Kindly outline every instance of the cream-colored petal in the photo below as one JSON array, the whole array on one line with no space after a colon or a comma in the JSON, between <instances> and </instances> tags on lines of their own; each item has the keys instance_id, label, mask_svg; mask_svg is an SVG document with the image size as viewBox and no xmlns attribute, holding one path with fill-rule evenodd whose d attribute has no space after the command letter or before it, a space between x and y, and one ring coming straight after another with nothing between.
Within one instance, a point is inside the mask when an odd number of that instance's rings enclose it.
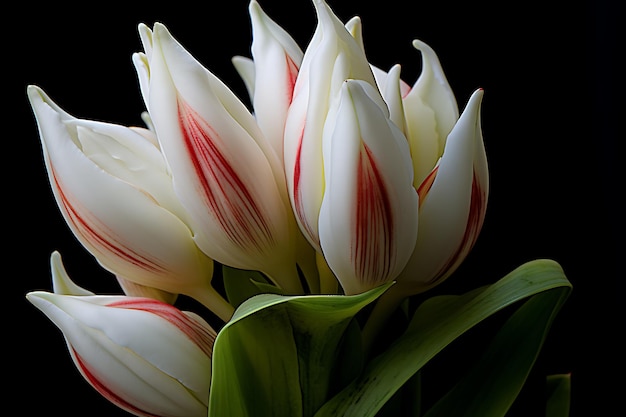
<instances>
[{"instance_id":1,"label":"cream-colored petal","mask_svg":"<svg viewBox=\"0 0 626 417\"><path fill-rule=\"evenodd\" d=\"M234 67L244 83L249 97L251 102L252 102L254 98L255 84L255 70L254 61L250 58L242 56L234 56L231 60Z\"/></svg>"},{"instance_id":2,"label":"cream-colored petal","mask_svg":"<svg viewBox=\"0 0 626 417\"><path fill-rule=\"evenodd\" d=\"M169 305L152 300L119 296L68 296L42 292L32 292L27 295L28 300L45 314L62 331L70 349L71 356L80 372L95 389L108 399L124 409L138 415L206 416L210 380L212 344L215 338L215 331L207 333L207 326L197 324L195 320Z\"/></svg>"},{"instance_id":3,"label":"cream-colored petal","mask_svg":"<svg viewBox=\"0 0 626 417\"><path fill-rule=\"evenodd\" d=\"M419 230L414 252L399 281L415 282L427 286L448 276L455 264L467 254L466 245L468 232L475 241L477 219L481 225L486 201L486 189L476 189L487 184L477 184L475 171L476 149L482 147L482 135L480 131L480 105L483 94L482 90L477 90L472 96L459 120L448 137L443 155L432 177L435 178L429 186L420 188Z\"/></svg>"},{"instance_id":4,"label":"cream-colored petal","mask_svg":"<svg viewBox=\"0 0 626 417\"><path fill-rule=\"evenodd\" d=\"M318 231L318 217L324 190L322 151L322 142L323 126L333 98L337 96L345 79L360 79L375 85L375 80L362 48L330 8L324 1L315 1L318 23L312 38L305 51L295 87L293 100L288 113L285 129L284 144L285 173L292 207L299 225L310 244L320 251Z\"/></svg>"},{"instance_id":5,"label":"cream-colored petal","mask_svg":"<svg viewBox=\"0 0 626 417\"><path fill-rule=\"evenodd\" d=\"M230 90L186 51L161 24L156 24L153 31L154 50L151 64L150 113L165 156L170 167L177 195L189 213L189 223L198 246L213 259L232 267L264 271L273 279L284 278L279 285L290 287L289 291L295 291L300 285L284 273L295 266L295 250L292 246L286 201L283 197L284 183L277 172L281 168L275 153L256 124L253 116Z\"/></svg>"},{"instance_id":6,"label":"cream-colored petal","mask_svg":"<svg viewBox=\"0 0 626 417\"><path fill-rule=\"evenodd\" d=\"M416 39L412 45L422 53L422 72L411 90L403 99L404 109L407 126L407 136L411 149L415 173L415 186L418 187L434 167L442 154L447 137L459 116L457 103L441 67L438 57L428 45Z\"/></svg>"},{"instance_id":7,"label":"cream-colored petal","mask_svg":"<svg viewBox=\"0 0 626 417\"><path fill-rule=\"evenodd\" d=\"M303 53L300 48L290 35L264 12L257 1L252 0L249 5L249 11L251 19L253 40L251 49L254 62L255 77L254 86L253 105L257 122L260 128L282 162L284 127L288 108L291 103L297 75L302 61Z\"/></svg>"},{"instance_id":8,"label":"cream-colored petal","mask_svg":"<svg viewBox=\"0 0 626 417\"><path fill-rule=\"evenodd\" d=\"M95 295L94 293L79 286L73 282L67 273L62 261L60 253L58 251L54 251L51 255L50 262L50 266L54 293L64 295L80 295L84 296L91 295Z\"/></svg>"},{"instance_id":9,"label":"cream-colored petal","mask_svg":"<svg viewBox=\"0 0 626 417\"><path fill-rule=\"evenodd\" d=\"M159 158L153 145L128 128L77 119L60 110L40 88L32 86L28 88L29 98L38 122L46 166L55 199L68 225L76 237L106 270L140 284L173 293L181 293L197 297L205 297L207 292L213 294L210 284L213 268L212 260L200 252L187 225L173 212L164 206L170 179L159 170ZM233 313L223 300L216 308L218 314L226 319ZM160 176L165 183L147 185ZM147 152L143 155L133 154L134 145L136 151ZM145 169L142 181L138 173ZM82 144L86 145L87 153L83 152ZM175 201L175 197L169 196L169 202Z\"/></svg>"},{"instance_id":10,"label":"cream-colored petal","mask_svg":"<svg viewBox=\"0 0 626 417\"><path fill-rule=\"evenodd\" d=\"M402 270L411 255L417 232L417 195L412 185L412 171L406 139L395 125L389 120L384 103L372 85L362 81L346 81L342 90L336 112L328 117L324 140L324 166L326 181L326 189L320 213L320 242L326 260L347 294L360 293L395 278Z\"/></svg>"}]
</instances>

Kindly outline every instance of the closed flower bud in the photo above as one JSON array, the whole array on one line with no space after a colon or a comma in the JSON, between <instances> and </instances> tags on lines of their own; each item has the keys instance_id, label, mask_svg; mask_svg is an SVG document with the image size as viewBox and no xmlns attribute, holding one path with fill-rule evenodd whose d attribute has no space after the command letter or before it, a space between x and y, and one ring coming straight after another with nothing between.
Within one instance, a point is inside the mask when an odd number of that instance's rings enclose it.
<instances>
[{"instance_id":1,"label":"closed flower bud","mask_svg":"<svg viewBox=\"0 0 626 417\"><path fill-rule=\"evenodd\" d=\"M45 314L63 333L70 355L81 374L92 387L107 399L119 407L137 416L199 417L206 416L211 376L211 356L216 333L203 319L192 313L186 313L166 303L147 298L120 296L76 296L37 291L27 294L28 300Z\"/></svg>"},{"instance_id":2,"label":"closed flower bud","mask_svg":"<svg viewBox=\"0 0 626 417\"><path fill-rule=\"evenodd\" d=\"M188 215L176 197L165 161L153 133L149 130L75 118L64 111L37 86L28 86L28 96L38 124L45 162L53 192L64 219L76 237L104 268L116 275L121 282L127 281L174 294L185 294L196 298L225 320L232 314L232 308L211 286L213 263L195 244L192 233L186 223Z\"/></svg>"}]
</instances>

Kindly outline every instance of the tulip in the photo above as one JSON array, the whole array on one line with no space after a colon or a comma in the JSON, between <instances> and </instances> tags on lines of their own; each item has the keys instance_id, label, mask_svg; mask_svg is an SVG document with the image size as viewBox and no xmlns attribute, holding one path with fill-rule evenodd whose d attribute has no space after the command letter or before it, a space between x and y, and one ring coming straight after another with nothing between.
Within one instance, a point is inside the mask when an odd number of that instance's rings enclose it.
<instances>
[{"instance_id":1,"label":"tulip","mask_svg":"<svg viewBox=\"0 0 626 417\"><path fill-rule=\"evenodd\" d=\"M480 123L480 107L484 90L480 89L473 93L465 109L447 137L444 151L439 161L423 181L418 190L420 200L418 233L414 251L405 269L398 279L399 284L408 293L421 292L440 283L452 274L465 258L476 241L485 217L488 192L488 169Z\"/></svg>"},{"instance_id":2,"label":"tulip","mask_svg":"<svg viewBox=\"0 0 626 417\"><path fill-rule=\"evenodd\" d=\"M363 80L375 86L375 80L363 50L325 2L316 0L315 5L318 18L318 23L311 41L306 49L295 86L293 99L287 115L284 139L284 156L285 170L290 199L298 224L309 242L318 252L322 252L320 244L318 222L325 187L323 170L322 141L323 126L332 100L337 97L345 79Z\"/></svg>"},{"instance_id":3,"label":"tulip","mask_svg":"<svg viewBox=\"0 0 626 417\"><path fill-rule=\"evenodd\" d=\"M68 295L36 291L27 294L27 299L44 313L62 332L74 363L87 382L107 399L122 409L139 416L206 416L211 376L211 356L216 333L204 320L194 313L181 311L169 304L148 298L122 296ZM53 256L51 262L58 271L63 271L59 256Z\"/></svg>"},{"instance_id":4,"label":"tulip","mask_svg":"<svg viewBox=\"0 0 626 417\"><path fill-rule=\"evenodd\" d=\"M483 94L481 89L475 91L460 118L456 100L437 56L430 46L418 40L414 40L412 45L422 53L422 72L413 86L407 92L406 85L399 77L399 67L395 66L387 73L376 71L378 82L385 84L382 93L396 124L402 129L408 141L412 158L414 177L414 185L419 194L418 233L413 253L405 269L398 278L399 285L393 291L411 294L424 291L440 283L452 274L465 258L476 241L484 220L489 187L487 162L480 124L480 106Z\"/></svg>"},{"instance_id":5,"label":"tulip","mask_svg":"<svg viewBox=\"0 0 626 417\"><path fill-rule=\"evenodd\" d=\"M402 297L429 289L441 282L451 275L465 258L476 241L484 220L489 187L487 162L480 124L480 106L483 94L481 89L474 92L463 114L459 117L458 105L437 56L430 46L419 40L414 40L412 45L422 53L422 72L413 86L409 87L400 77L400 66L395 64L388 73L372 65L371 67L382 95L389 109L390 118L404 134L409 145L414 174L413 183L419 195L419 208L415 215L418 220L418 233L412 254L405 268L398 277L398 285L391 290ZM360 29L360 20L355 18L345 25L358 43L362 45L362 35Z\"/></svg>"},{"instance_id":6,"label":"tulip","mask_svg":"<svg viewBox=\"0 0 626 417\"><path fill-rule=\"evenodd\" d=\"M172 300L175 294L185 294L197 299L226 321L230 318L234 309L211 286L213 263L195 244L192 233L186 223L188 216L176 197L166 163L152 132L148 129L128 127L100 122L78 119L65 112L38 87L29 85L27 93L38 124L44 158L53 194L66 222L76 237L104 268L117 276L123 287L130 292L146 287L151 287L170 294L158 298Z\"/></svg>"},{"instance_id":7,"label":"tulip","mask_svg":"<svg viewBox=\"0 0 626 417\"><path fill-rule=\"evenodd\" d=\"M417 234L418 216L418 200L416 191L413 187L413 173L408 144L403 134L389 118L387 108L375 88L367 82L356 80L348 80L343 85L337 105L329 112L323 136L325 190L320 212L319 231L321 247L328 263L340 282L346 295L360 293L396 278L402 270L413 251Z\"/></svg>"},{"instance_id":8,"label":"tulip","mask_svg":"<svg viewBox=\"0 0 626 417\"><path fill-rule=\"evenodd\" d=\"M263 272L277 285L290 293L302 293L302 288L297 275L294 241L295 225L289 222L289 209L280 159L251 114L230 89L189 54L171 35L164 25L156 23L151 31L144 25L140 25L145 51L135 59L143 69L139 79L149 83L142 89L159 142L171 170L175 193L188 213L188 223L198 247L214 260L232 267Z\"/></svg>"},{"instance_id":9,"label":"tulip","mask_svg":"<svg viewBox=\"0 0 626 417\"><path fill-rule=\"evenodd\" d=\"M295 83L304 54L298 45L289 34L266 15L257 2L253 0L249 5L249 11L251 19L253 40L251 48L254 68L254 78L252 94L252 100L255 118L264 135L271 143L280 160L283 160L283 139L285 122L288 109L291 103Z\"/></svg>"},{"instance_id":10,"label":"tulip","mask_svg":"<svg viewBox=\"0 0 626 417\"><path fill-rule=\"evenodd\" d=\"M253 41L251 47L252 59L241 56L233 57L232 62L246 85L253 107L255 120L277 155L280 163L279 169L285 202L289 205L283 169L283 138L287 113L292 100L294 86L302 60L303 52L291 36L265 13L256 0L249 3L249 13L251 18ZM292 210L288 208L289 223L295 230L297 264L307 280L310 291L320 292L317 268L315 262L315 252L297 226Z\"/></svg>"}]
</instances>

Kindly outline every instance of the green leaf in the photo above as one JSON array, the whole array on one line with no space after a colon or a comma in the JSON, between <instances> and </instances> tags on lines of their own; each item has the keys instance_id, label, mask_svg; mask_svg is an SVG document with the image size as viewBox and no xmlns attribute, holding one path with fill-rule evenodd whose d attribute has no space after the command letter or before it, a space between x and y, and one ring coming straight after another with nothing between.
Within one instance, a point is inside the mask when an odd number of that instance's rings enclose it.
<instances>
[{"instance_id":1,"label":"green leaf","mask_svg":"<svg viewBox=\"0 0 626 417\"><path fill-rule=\"evenodd\" d=\"M288 416L292 417L309 416L325 401L332 386L336 360L347 353L342 348L356 349L353 322L354 316L364 307L379 297L393 283L389 283L362 294L351 296L326 295L284 296L273 294L261 294L244 301L237 309L233 317L218 334L214 345L212 379L209 402L209 416L231 415L241 417ZM343 334L351 335L346 341ZM358 358L362 352L355 352Z\"/></svg>"},{"instance_id":2,"label":"green leaf","mask_svg":"<svg viewBox=\"0 0 626 417\"><path fill-rule=\"evenodd\" d=\"M441 417L454 416L465 417L476 416L495 417L504 416L520 392L537 357L556 313L569 292L566 287L534 295L517 309L502 327L483 356L459 383L426 413L424 417Z\"/></svg>"},{"instance_id":3,"label":"green leaf","mask_svg":"<svg viewBox=\"0 0 626 417\"><path fill-rule=\"evenodd\" d=\"M548 393L546 407L546 417L568 417L570 408L571 384L571 374L558 374L556 375L551 375L547 377L546 386Z\"/></svg>"},{"instance_id":4,"label":"green leaf","mask_svg":"<svg viewBox=\"0 0 626 417\"><path fill-rule=\"evenodd\" d=\"M519 301L546 292L550 294L538 298L533 304L538 305L547 304L550 321L569 293L571 286L558 263L548 260L536 260L522 265L495 283L469 292L461 296L439 296L426 300L416 311L407 331L388 349L370 362L360 376L323 406L314 416L319 417L344 416L373 417L394 394L431 359L455 339L474 326L502 309ZM545 331L546 323L536 323L540 333Z\"/></svg>"}]
</instances>

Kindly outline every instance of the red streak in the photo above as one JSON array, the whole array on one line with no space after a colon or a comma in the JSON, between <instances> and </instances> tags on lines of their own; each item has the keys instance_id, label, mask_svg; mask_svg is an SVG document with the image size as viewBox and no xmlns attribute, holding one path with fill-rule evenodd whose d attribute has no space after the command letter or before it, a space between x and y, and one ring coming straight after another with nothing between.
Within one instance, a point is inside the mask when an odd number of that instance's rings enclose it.
<instances>
[{"instance_id":1,"label":"red streak","mask_svg":"<svg viewBox=\"0 0 626 417\"><path fill-rule=\"evenodd\" d=\"M292 104L291 103L293 99L293 94L298 73L299 69L295 62L291 58L289 55L286 55L286 63L288 71L287 84L288 104Z\"/></svg>"},{"instance_id":2,"label":"red streak","mask_svg":"<svg viewBox=\"0 0 626 417\"><path fill-rule=\"evenodd\" d=\"M442 281L454 272L467 255L475 243L483 224L486 211L487 197L485 192L481 188L475 172L473 173L472 190L470 198L470 208L466 228L463 236L456 251L452 254L448 260L440 270L428 283L434 283L438 281Z\"/></svg>"},{"instance_id":3,"label":"red streak","mask_svg":"<svg viewBox=\"0 0 626 417\"><path fill-rule=\"evenodd\" d=\"M391 204L385 184L371 152L367 146L363 143L363 149L361 153L358 168L356 216L355 225L355 237L353 251L353 259L356 275L363 283L374 284L385 281L391 272L395 250L395 243L393 235L394 225Z\"/></svg>"},{"instance_id":4,"label":"red streak","mask_svg":"<svg viewBox=\"0 0 626 417\"><path fill-rule=\"evenodd\" d=\"M178 309L164 302L146 298L138 298L130 297L122 301L118 301L108 304L106 307L139 310L154 314L162 318L175 326L186 336L202 350L205 355L211 358L214 342L217 334L191 318ZM83 360L73 347L71 347L72 352L78 366L87 381L102 395L111 402L121 408L129 411L134 414L149 417L159 417L159 416L143 410L124 400L111 389L96 377L88 363Z\"/></svg>"},{"instance_id":5,"label":"red streak","mask_svg":"<svg viewBox=\"0 0 626 417\"><path fill-rule=\"evenodd\" d=\"M130 297L122 301L117 301L106 305L110 307L137 310L148 312L157 315L175 326L202 350L205 355L211 357L216 334L200 324L185 314L177 308L171 305L154 299Z\"/></svg>"},{"instance_id":6,"label":"red streak","mask_svg":"<svg viewBox=\"0 0 626 417\"><path fill-rule=\"evenodd\" d=\"M304 133L304 122L299 139L295 161L293 178L294 188L293 192L294 206L294 211L302 226L306 235L319 245L319 239L318 235L308 221L306 215L302 198L303 191L301 185L301 179L302 171L301 167L302 149Z\"/></svg>"},{"instance_id":7,"label":"red streak","mask_svg":"<svg viewBox=\"0 0 626 417\"><path fill-rule=\"evenodd\" d=\"M95 376L87 365L72 347L73 355L79 368L82 372L86 380L93 386L95 390L112 403L119 407L128 411L134 414L146 417L161 417L138 408L124 400L105 385L98 379Z\"/></svg>"},{"instance_id":8,"label":"red streak","mask_svg":"<svg viewBox=\"0 0 626 417\"><path fill-rule=\"evenodd\" d=\"M102 252L107 252L124 261L152 273L161 274L165 273L165 268L159 265L134 251L130 248L121 244L114 236L114 233L105 225L99 222L98 219L89 212L81 207L77 208L71 201L77 202L80 201L67 195L52 165L51 171L54 185L60 197L60 204L67 215L66 220L72 225L79 236L95 248ZM105 234L98 233L98 230L103 231L109 231Z\"/></svg>"},{"instance_id":9,"label":"red streak","mask_svg":"<svg viewBox=\"0 0 626 417\"><path fill-rule=\"evenodd\" d=\"M418 188L417 192L419 197L419 204L420 208L426 197L426 196L432 187L438 171L439 167L438 164L428 175L422 182Z\"/></svg>"},{"instance_id":10,"label":"red streak","mask_svg":"<svg viewBox=\"0 0 626 417\"><path fill-rule=\"evenodd\" d=\"M226 237L236 245L247 250L255 249L262 252L264 248L272 247L274 242L269 223L246 183L241 178L220 147L221 138L194 110L183 101L179 99L179 121L186 149L191 163L195 170L196 177L200 183L200 192L210 215L216 219Z\"/></svg>"}]
</instances>

